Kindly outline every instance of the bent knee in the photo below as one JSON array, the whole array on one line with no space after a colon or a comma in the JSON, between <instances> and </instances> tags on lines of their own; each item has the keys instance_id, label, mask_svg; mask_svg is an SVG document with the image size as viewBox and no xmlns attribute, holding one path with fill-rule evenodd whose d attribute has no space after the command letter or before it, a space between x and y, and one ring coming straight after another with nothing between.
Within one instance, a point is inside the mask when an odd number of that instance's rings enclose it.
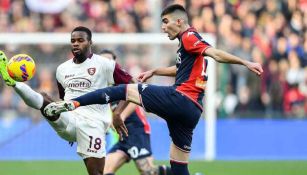
<instances>
[{"instance_id":1,"label":"bent knee","mask_svg":"<svg viewBox=\"0 0 307 175\"><path fill-rule=\"evenodd\" d=\"M127 87L127 94L126 99L131 102L135 103L139 105L141 104L140 95L138 89L138 84L128 84Z\"/></svg>"},{"instance_id":2,"label":"bent knee","mask_svg":"<svg viewBox=\"0 0 307 175\"><path fill-rule=\"evenodd\" d=\"M104 173L107 174L111 174L116 172L117 168L115 166L111 166L113 165L111 164L106 163L106 166L104 168Z\"/></svg>"}]
</instances>

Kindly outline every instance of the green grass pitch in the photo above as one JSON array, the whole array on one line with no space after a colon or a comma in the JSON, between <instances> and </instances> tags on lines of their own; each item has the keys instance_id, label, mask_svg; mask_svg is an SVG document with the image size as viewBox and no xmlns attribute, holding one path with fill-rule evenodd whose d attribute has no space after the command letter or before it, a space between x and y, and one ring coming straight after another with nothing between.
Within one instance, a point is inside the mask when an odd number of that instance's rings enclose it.
<instances>
[{"instance_id":1,"label":"green grass pitch","mask_svg":"<svg viewBox=\"0 0 307 175\"><path fill-rule=\"evenodd\" d=\"M303 175L307 174L307 161L215 161L211 162L201 161L191 161L189 167L191 175L197 172L200 172L205 175ZM82 161L0 161L0 175L43 175L87 175L85 167ZM137 171L133 163L132 162L122 167L116 175L138 175ZM155 163L162 164L168 164L167 160L163 162L158 161Z\"/></svg>"}]
</instances>

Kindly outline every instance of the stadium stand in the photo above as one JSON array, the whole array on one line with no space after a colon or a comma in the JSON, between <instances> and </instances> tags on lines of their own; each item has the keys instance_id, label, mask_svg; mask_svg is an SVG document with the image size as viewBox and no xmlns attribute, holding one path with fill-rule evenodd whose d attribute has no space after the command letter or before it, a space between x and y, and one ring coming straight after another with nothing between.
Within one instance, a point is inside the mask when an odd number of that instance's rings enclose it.
<instances>
[{"instance_id":1,"label":"stadium stand","mask_svg":"<svg viewBox=\"0 0 307 175\"><path fill-rule=\"evenodd\" d=\"M307 118L307 0L273 0L269 1L261 0L167 0L162 2L162 6L176 2L185 5L189 12L192 24L199 31L205 33L214 33L217 37L217 47L244 58L262 62L265 72L261 80L257 80L252 74L247 74L243 67L220 64L217 69L218 83L217 87L218 93L218 118L245 118L249 117L262 118ZM68 32L77 25L84 25L90 28L95 32L110 33L135 33L158 32L153 30L153 16L150 12L150 7L147 0L81 0L61 1L60 7L49 8L37 7L31 5L32 0L1 0L0 5L0 32ZM35 45L8 45L0 45L0 49L6 50L8 56L30 50L32 55L40 65L38 72L33 80L29 82L35 89L48 91L56 95L54 84L54 68L61 58L65 58L70 56L69 50L63 46L56 46L47 44ZM119 57L128 70L133 68L137 63L143 71L153 66L154 58L149 57L144 45L140 50L138 46L124 46L112 46L119 52ZM18 113L36 116L9 90L0 83L0 97L1 117L5 113ZM169 65L173 63L173 55L165 54L166 58L162 64ZM35 121L41 117L34 117Z\"/></svg>"}]
</instances>

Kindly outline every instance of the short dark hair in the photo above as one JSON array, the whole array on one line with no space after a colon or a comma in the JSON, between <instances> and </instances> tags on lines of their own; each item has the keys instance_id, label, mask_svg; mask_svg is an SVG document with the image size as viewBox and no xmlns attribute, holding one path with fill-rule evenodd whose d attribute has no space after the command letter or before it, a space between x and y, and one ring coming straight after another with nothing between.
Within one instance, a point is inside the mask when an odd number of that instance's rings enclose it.
<instances>
[{"instance_id":1,"label":"short dark hair","mask_svg":"<svg viewBox=\"0 0 307 175\"><path fill-rule=\"evenodd\" d=\"M168 14L172 13L178 10L179 11L186 13L187 13L185 9L182 5L177 4L173 4L168 6L162 11L161 16L161 17Z\"/></svg>"},{"instance_id":2,"label":"short dark hair","mask_svg":"<svg viewBox=\"0 0 307 175\"><path fill-rule=\"evenodd\" d=\"M108 54L112 55L112 59L115 60L116 60L117 57L115 53L112 51L108 49L103 49L100 51L100 55L103 54Z\"/></svg>"},{"instance_id":3,"label":"short dark hair","mask_svg":"<svg viewBox=\"0 0 307 175\"><path fill-rule=\"evenodd\" d=\"M88 37L88 40L91 41L92 39L92 33L90 29L86 27L82 26L77 26L79 27L74 28L71 33L75 32L76 31L81 31L86 33Z\"/></svg>"}]
</instances>

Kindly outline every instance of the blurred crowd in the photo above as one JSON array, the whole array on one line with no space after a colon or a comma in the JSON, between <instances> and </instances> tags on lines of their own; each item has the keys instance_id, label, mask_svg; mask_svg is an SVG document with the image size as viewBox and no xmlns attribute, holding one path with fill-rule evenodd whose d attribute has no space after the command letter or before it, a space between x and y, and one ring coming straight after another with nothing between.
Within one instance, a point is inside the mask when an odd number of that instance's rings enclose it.
<instances>
[{"instance_id":1,"label":"blurred crowd","mask_svg":"<svg viewBox=\"0 0 307 175\"><path fill-rule=\"evenodd\" d=\"M160 0L66 0L56 0L46 1L42 4L37 0L0 0L0 33L13 32L70 32L75 26L82 25L89 27L93 32L106 33L133 33L156 32L155 17L152 3L161 2L162 8L171 3L179 3L185 6L188 11L192 26L202 33L213 33L217 38L216 47L248 60L259 62L263 65L264 73L260 79L242 66L222 64L217 64L217 101L218 117L224 117L245 118L249 117L264 118L307 118L307 0ZM33 80L28 83L37 90L44 91L56 95L54 76L54 68L50 64L58 64L64 61L54 59L71 57L68 40L67 47L44 44L33 46L0 45L0 49L4 49L10 55L30 49L34 58L40 58L38 72ZM142 46L122 46L111 46L119 55L120 61L125 68L133 74L155 67L157 58L153 58L150 54L150 47ZM0 105L1 111L17 111L27 114L29 110L12 91L0 83ZM160 65L168 66L174 64L176 48L171 54L167 49L162 48ZM170 83L174 80L158 81ZM100 48L105 46L97 46L96 51Z\"/></svg>"}]
</instances>

